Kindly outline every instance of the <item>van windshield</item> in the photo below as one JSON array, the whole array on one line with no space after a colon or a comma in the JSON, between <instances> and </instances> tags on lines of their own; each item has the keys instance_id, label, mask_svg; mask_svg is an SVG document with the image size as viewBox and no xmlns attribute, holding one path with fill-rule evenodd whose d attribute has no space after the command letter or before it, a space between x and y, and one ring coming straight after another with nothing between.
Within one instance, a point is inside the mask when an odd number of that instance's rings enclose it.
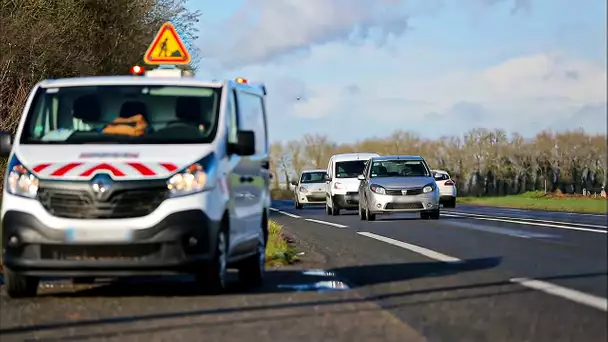
<instances>
[{"instance_id":1,"label":"van windshield","mask_svg":"<svg viewBox=\"0 0 608 342\"><path fill-rule=\"evenodd\" d=\"M20 140L21 144L87 144L91 143L144 144L171 144L208 143L213 140L217 127L221 88L174 86L165 86L131 85L125 86L107 85L102 86L89 86L46 88L41 88L35 96L30 108Z\"/></svg>"},{"instance_id":2,"label":"van windshield","mask_svg":"<svg viewBox=\"0 0 608 342\"><path fill-rule=\"evenodd\" d=\"M336 178L355 178L359 175L362 174L365 167L366 161L364 160L353 160L355 161L350 161L336 162Z\"/></svg>"}]
</instances>

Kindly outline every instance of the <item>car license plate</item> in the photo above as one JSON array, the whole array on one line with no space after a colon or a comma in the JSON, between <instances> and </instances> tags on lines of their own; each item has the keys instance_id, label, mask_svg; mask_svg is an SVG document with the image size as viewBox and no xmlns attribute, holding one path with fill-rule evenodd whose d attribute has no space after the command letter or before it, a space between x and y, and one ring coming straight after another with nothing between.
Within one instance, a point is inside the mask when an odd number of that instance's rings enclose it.
<instances>
[{"instance_id":1,"label":"car license plate","mask_svg":"<svg viewBox=\"0 0 608 342\"><path fill-rule=\"evenodd\" d=\"M103 230L97 229L75 228L68 228L66 231L66 237L68 242L132 242L133 231L129 229L117 229Z\"/></svg>"}]
</instances>

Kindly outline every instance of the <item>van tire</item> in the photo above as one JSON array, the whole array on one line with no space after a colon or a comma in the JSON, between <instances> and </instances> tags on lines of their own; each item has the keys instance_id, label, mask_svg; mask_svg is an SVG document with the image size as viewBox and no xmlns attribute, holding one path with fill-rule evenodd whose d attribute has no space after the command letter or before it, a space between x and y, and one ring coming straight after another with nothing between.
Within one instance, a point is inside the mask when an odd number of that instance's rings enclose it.
<instances>
[{"instance_id":1,"label":"van tire","mask_svg":"<svg viewBox=\"0 0 608 342\"><path fill-rule=\"evenodd\" d=\"M240 262L238 266L238 271L239 281L246 286L256 288L262 286L264 281L265 276L266 248L268 236L267 229L268 221L264 216L262 223L255 254Z\"/></svg>"},{"instance_id":2,"label":"van tire","mask_svg":"<svg viewBox=\"0 0 608 342\"><path fill-rule=\"evenodd\" d=\"M24 276L5 267L4 268L4 285L7 295L11 298L21 298L36 297L39 284L39 277Z\"/></svg>"},{"instance_id":3,"label":"van tire","mask_svg":"<svg viewBox=\"0 0 608 342\"><path fill-rule=\"evenodd\" d=\"M228 245L227 227L223 227L218 233L214 256L208 263L204 265L202 270L195 275L196 280L204 293L211 294L219 294L224 292L226 288L227 276Z\"/></svg>"}]
</instances>

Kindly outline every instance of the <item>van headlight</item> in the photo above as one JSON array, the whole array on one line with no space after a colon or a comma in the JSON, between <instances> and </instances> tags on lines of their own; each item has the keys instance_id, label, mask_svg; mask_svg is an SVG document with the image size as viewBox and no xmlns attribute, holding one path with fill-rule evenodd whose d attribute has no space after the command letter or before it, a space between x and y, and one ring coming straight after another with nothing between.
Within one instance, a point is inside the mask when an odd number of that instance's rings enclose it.
<instances>
[{"instance_id":1,"label":"van headlight","mask_svg":"<svg viewBox=\"0 0 608 342\"><path fill-rule=\"evenodd\" d=\"M436 187L432 184L429 184L423 187L423 193L427 193L432 192L435 188Z\"/></svg>"},{"instance_id":2,"label":"van headlight","mask_svg":"<svg viewBox=\"0 0 608 342\"><path fill-rule=\"evenodd\" d=\"M29 198L35 198L39 188L39 179L25 168L15 157L11 163L10 163L6 180L6 185L8 193L18 196Z\"/></svg>"},{"instance_id":3,"label":"van headlight","mask_svg":"<svg viewBox=\"0 0 608 342\"><path fill-rule=\"evenodd\" d=\"M207 157L200 162L191 165L170 177L167 181L167 187L169 191L170 197L178 197L206 191L214 188L216 182L214 162L212 158Z\"/></svg>"}]
</instances>

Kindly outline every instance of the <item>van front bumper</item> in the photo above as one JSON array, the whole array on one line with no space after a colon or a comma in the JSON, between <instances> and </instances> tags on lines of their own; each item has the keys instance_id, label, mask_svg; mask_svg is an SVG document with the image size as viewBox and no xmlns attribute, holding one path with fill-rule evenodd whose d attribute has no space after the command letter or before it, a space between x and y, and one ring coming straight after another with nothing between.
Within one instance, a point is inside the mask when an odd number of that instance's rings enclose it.
<instances>
[{"instance_id":1,"label":"van front bumper","mask_svg":"<svg viewBox=\"0 0 608 342\"><path fill-rule=\"evenodd\" d=\"M191 273L213 257L217 233L221 226L221 222L211 220L202 210L188 210L171 214L157 224L148 228L133 230L129 242L70 242L67 231L48 227L34 216L28 213L16 211L7 211L2 221L2 241L4 265L11 270L30 276L101 277L114 277L140 275L155 275Z\"/></svg>"}]
</instances>

